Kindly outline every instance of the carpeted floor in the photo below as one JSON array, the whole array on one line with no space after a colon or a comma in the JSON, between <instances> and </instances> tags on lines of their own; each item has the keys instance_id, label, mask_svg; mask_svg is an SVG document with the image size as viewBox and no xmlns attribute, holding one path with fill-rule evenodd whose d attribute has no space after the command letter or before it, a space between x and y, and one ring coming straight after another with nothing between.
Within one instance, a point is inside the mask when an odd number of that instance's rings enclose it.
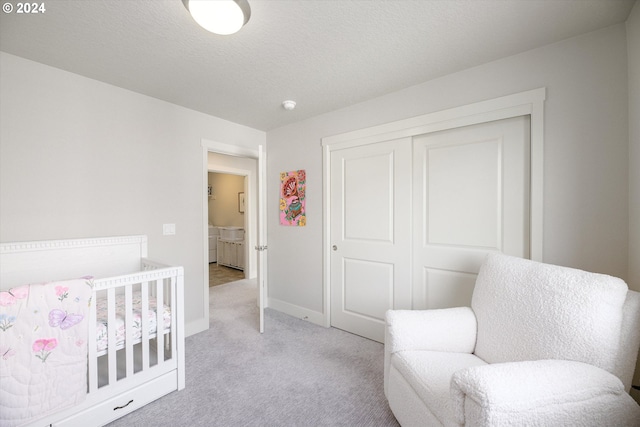
<instances>
[{"instance_id":1,"label":"carpeted floor","mask_svg":"<svg viewBox=\"0 0 640 427\"><path fill-rule=\"evenodd\" d=\"M371 427L399 426L389 408L383 393L383 345L333 328L324 328L270 309L265 310L265 334L258 333L257 291L254 281L242 280L210 288L210 302L211 310L210 329L186 339L186 390L172 393L112 423L111 427L128 426L329 426Z\"/></svg>"}]
</instances>

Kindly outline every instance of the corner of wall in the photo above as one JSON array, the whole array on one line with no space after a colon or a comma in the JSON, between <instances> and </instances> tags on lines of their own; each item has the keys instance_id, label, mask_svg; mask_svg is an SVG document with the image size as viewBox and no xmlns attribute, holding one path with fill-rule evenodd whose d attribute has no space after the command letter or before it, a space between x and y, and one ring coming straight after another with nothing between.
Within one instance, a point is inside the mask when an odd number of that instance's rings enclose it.
<instances>
[{"instance_id":1,"label":"corner of wall","mask_svg":"<svg viewBox=\"0 0 640 427\"><path fill-rule=\"evenodd\" d=\"M626 22L628 67L629 131L629 236L628 284L633 290L640 291L640 76L640 38L640 2L636 2Z\"/></svg>"},{"instance_id":2,"label":"corner of wall","mask_svg":"<svg viewBox=\"0 0 640 427\"><path fill-rule=\"evenodd\" d=\"M629 117L629 173L628 179L629 185L629 215L628 284L631 289L640 291L640 76L640 2L636 1L626 23L627 46ZM633 384L640 385L640 353L639 353L633 380ZM640 391L632 389L630 395L640 404Z\"/></svg>"}]
</instances>

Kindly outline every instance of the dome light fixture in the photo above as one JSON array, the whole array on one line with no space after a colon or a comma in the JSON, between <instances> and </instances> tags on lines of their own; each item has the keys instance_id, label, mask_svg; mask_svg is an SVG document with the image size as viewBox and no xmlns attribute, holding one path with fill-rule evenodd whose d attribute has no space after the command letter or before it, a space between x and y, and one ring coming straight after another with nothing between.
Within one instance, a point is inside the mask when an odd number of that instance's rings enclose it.
<instances>
[{"instance_id":1,"label":"dome light fixture","mask_svg":"<svg viewBox=\"0 0 640 427\"><path fill-rule=\"evenodd\" d=\"M289 111L293 110L296 106L296 102L292 100L287 100L283 102L282 105L285 110Z\"/></svg>"},{"instance_id":2,"label":"dome light fixture","mask_svg":"<svg viewBox=\"0 0 640 427\"><path fill-rule=\"evenodd\" d=\"M249 20L251 13L250 7L247 0L182 0L185 6L192 16L195 21L206 30L219 35L228 35L233 34L240 30Z\"/></svg>"}]
</instances>

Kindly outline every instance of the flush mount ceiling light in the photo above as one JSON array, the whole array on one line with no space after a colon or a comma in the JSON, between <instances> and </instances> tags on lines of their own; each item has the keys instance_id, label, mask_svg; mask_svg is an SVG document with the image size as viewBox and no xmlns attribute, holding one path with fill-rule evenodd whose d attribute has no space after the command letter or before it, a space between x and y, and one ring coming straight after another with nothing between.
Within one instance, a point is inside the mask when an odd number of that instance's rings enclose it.
<instances>
[{"instance_id":1,"label":"flush mount ceiling light","mask_svg":"<svg viewBox=\"0 0 640 427\"><path fill-rule=\"evenodd\" d=\"M292 100L287 100L283 102L282 105L284 109L289 111L293 110L296 106L296 102Z\"/></svg>"},{"instance_id":2,"label":"flush mount ceiling light","mask_svg":"<svg viewBox=\"0 0 640 427\"><path fill-rule=\"evenodd\" d=\"M251 13L250 7L247 0L182 0L184 5L198 24L208 31L221 35L229 35L237 32L247 23L250 17Z\"/></svg>"}]
</instances>

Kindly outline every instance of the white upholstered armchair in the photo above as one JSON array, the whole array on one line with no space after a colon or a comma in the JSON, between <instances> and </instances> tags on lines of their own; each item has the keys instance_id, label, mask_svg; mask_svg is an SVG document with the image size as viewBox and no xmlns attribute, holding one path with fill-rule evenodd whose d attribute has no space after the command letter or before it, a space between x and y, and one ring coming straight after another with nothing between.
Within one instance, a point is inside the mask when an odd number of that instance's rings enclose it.
<instances>
[{"instance_id":1,"label":"white upholstered armchair","mask_svg":"<svg viewBox=\"0 0 640 427\"><path fill-rule=\"evenodd\" d=\"M386 317L384 388L391 408L401 426L640 426L640 407L629 394L640 341L640 293L631 291L622 280L609 276L535 262L498 254L490 254L481 268L475 285L471 307L431 310L389 310Z\"/></svg>"}]
</instances>

